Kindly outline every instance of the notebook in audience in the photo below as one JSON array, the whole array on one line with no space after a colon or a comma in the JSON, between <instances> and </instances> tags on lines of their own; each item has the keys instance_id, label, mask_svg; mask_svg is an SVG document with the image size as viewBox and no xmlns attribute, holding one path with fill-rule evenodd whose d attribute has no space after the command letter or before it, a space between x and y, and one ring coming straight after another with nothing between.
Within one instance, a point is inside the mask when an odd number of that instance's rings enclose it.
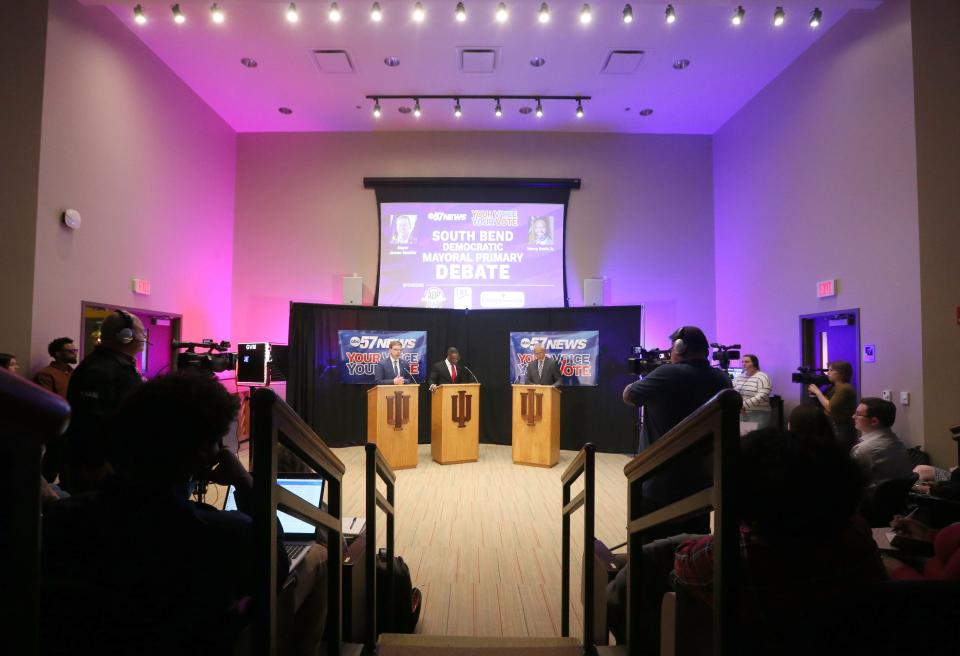
<instances>
[{"instance_id":1,"label":"notebook in audience","mask_svg":"<svg viewBox=\"0 0 960 656\"><path fill-rule=\"evenodd\" d=\"M315 544L316 532L315 526L279 510L277 514L284 532L284 547L290 559L290 572L303 560L311 546ZM282 478L278 478L277 482L281 487L305 500L312 505L320 508L323 498L324 480L313 474L284 474ZM228 488L223 510L228 511L237 511L233 485Z\"/></svg>"}]
</instances>

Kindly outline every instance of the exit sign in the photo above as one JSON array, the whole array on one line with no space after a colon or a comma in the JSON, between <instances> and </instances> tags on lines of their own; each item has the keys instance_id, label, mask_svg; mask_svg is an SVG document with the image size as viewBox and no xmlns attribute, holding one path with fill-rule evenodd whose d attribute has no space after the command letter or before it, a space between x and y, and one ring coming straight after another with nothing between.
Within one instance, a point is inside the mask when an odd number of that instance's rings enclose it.
<instances>
[{"instance_id":1,"label":"exit sign","mask_svg":"<svg viewBox=\"0 0 960 656\"><path fill-rule=\"evenodd\" d=\"M836 296L837 280L835 279L817 282L817 298L823 298Z\"/></svg>"},{"instance_id":2,"label":"exit sign","mask_svg":"<svg viewBox=\"0 0 960 656\"><path fill-rule=\"evenodd\" d=\"M142 295L149 295L151 291L151 284L149 280L144 279L140 279L134 278L132 281L132 289L134 293Z\"/></svg>"}]
</instances>

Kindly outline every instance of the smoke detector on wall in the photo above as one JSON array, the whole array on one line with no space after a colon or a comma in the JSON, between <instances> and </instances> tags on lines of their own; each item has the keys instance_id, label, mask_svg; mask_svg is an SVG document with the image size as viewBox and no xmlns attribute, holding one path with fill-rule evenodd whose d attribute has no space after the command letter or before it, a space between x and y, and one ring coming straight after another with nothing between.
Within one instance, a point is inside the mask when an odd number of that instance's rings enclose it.
<instances>
[{"instance_id":1,"label":"smoke detector on wall","mask_svg":"<svg viewBox=\"0 0 960 656\"><path fill-rule=\"evenodd\" d=\"M75 230L81 226L82 218L79 212L73 209L68 209L63 213L62 220L64 225L68 228Z\"/></svg>"}]
</instances>

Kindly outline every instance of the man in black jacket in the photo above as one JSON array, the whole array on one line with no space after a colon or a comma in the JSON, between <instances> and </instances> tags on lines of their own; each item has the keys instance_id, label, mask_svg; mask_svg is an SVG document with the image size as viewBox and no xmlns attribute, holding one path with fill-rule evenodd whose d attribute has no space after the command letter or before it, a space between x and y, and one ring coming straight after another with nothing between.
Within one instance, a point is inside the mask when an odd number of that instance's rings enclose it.
<instances>
[{"instance_id":1,"label":"man in black jacket","mask_svg":"<svg viewBox=\"0 0 960 656\"><path fill-rule=\"evenodd\" d=\"M561 381L561 374L556 360L552 358L547 358L544 346L538 343L534 345L533 350L534 359L527 365L525 382L526 384L547 385L558 385Z\"/></svg>"},{"instance_id":2,"label":"man in black jacket","mask_svg":"<svg viewBox=\"0 0 960 656\"><path fill-rule=\"evenodd\" d=\"M475 376L464 366L460 362L460 355L457 347L449 347L447 350L447 356L445 360L438 362L432 367L429 378L430 384L430 390L433 391L437 386L445 384L464 383L470 383L477 382Z\"/></svg>"}]
</instances>

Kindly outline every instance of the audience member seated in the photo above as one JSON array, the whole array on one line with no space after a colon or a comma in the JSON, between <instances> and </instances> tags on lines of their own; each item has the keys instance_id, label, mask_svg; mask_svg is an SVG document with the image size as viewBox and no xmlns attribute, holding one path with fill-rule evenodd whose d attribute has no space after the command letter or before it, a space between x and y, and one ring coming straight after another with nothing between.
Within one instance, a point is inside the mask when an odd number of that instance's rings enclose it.
<instances>
[{"instance_id":1,"label":"audience member seated","mask_svg":"<svg viewBox=\"0 0 960 656\"><path fill-rule=\"evenodd\" d=\"M948 470L928 465L917 465L913 471L920 477L913 491L923 494L929 494L956 501L960 501L960 467L954 467Z\"/></svg>"},{"instance_id":2,"label":"audience member seated","mask_svg":"<svg viewBox=\"0 0 960 656\"><path fill-rule=\"evenodd\" d=\"M47 506L44 517L42 555L42 632L44 653L153 654L215 654L231 652L235 638L245 625L256 564L253 560L251 506L252 478L232 452L219 446L237 412L236 401L219 382L199 372L182 372L157 378L139 388L120 407L109 427L113 471L98 492L75 496ZM310 549L320 555L311 560L311 570L295 572L308 595L302 595L306 628L319 636L324 620L321 564L325 550ZM234 485L238 512L225 512L189 500L198 475L217 483ZM286 581L290 563L283 549L278 550L278 580Z\"/></svg>"},{"instance_id":3,"label":"audience member seated","mask_svg":"<svg viewBox=\"0 0 960 656\"><path fill-rule=\"evenodd\" d=\"M868 491L889 480L909 478L914 471L906 448L891 428L896 418L896 406L890 402L876 397L868 397L861 400L854 414L855 425L862 435L851 451L851 456L860 467L864 475Z\"/></svg>"},{"instance_id":4,"label":"audience member seated","mask_svg":"<svg viewBox=\"0 0 960 656\"><path fill-rule=\"evenodd\" d=\"M0 367L16 374L20 368L16 358L14 355L7 353L0 353Z\"/></svg>"},{"instance_id":5,"label":"audience member seated","mask_svg":"<svg viewBox=\"0 0 960 656\"><path fill-rule=\"evenodd\" d=\"M925 561L922 572L887 553L883 553L883 562L892 580L935 580L960 581L960 523L954 523L941 530L933 529L920 522L908 517L896 517L891 523L895 533L914 539L933 543L934 556Z\"/></svg>"},{"instance_id":6,"label":"audience member seated","mask_svg":"<svg viewBox=\"0 0 960 656\"><path fill-rule=\"evenodd\" d=\"M787 424L787 429L794 434L801 438L821 440L835 443L833 428L821 405L803 404L794 408L789 417Z\"/></svg>"},{"instance_id":7,"label":"audience member seated","mask_svg":"<svg viewBox=\"0 0 960 656\"><path fill-rule=\"evenodd\" d=\"M863 480L855 464L835 443L802 437L770 427L750 433L742 441L740 464L742 473L737 482L738 499L742 513L740 546L743 562L740 610L753 638L762 641L763 627L774 628L789 620L794 621L842 590L887 579L869 527L856 513ZM626 639L626 587L629 568L638 563L643 569L640 609L641 622L634 630L634 639L641 641L643 653L658 654L661 599L670 588L671 569L678 583L709 604L713 602L713 536L682 535L645 544L639 558L622 570L607 589L609 626L620 644ZM831 484L810 485L813 479Z\"/></svg>"}]
</instances>

